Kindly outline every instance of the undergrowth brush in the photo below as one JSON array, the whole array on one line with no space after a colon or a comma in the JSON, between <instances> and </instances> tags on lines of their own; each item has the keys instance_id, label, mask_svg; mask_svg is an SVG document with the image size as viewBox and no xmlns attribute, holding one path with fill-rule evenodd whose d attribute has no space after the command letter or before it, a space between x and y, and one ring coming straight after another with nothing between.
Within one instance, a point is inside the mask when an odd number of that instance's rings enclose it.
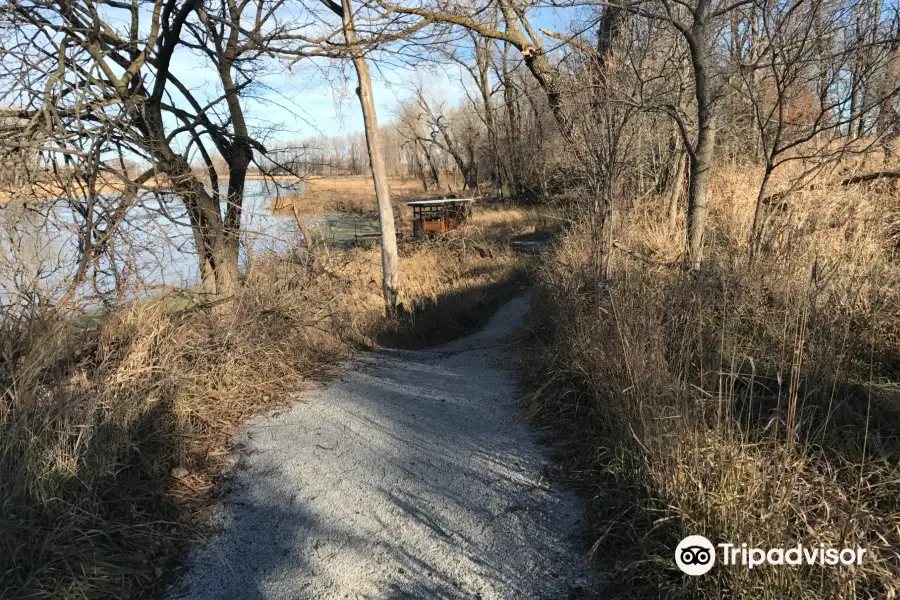
<instances>
[{"instance_id":1,"label":"undergrowth brush","mask_svg":"<svg viewBox=\"0 0 900 600\"><path fill-rule=\"evenodd\" d=\"M289 402L305 379L327 376L330 368L354 349L384 343L415 345L460 335L487 317L507 294L517 293L525 270L525 257L511 253L504 240L510 231L529 232L541 223L534 213L508 212L494 226L477 213L469 225L444 239L402 245L401 269L406 309L397 319L383 319L379 248L330 249L324 246L261 257L248 267L238 294L228 302L211 308L185 291L134 303L101 315L60 314L36 308L4 314L0 331L0 379L3 389L0 411L0 597L14 599L156 597L161 592L181 551L204 531L204 514L215 494L217 477L230 465L229 441L248 417Z\"/></svg>"},{"instance_id":2,"label":"undergrowth brush","mask_svg":"<svg viewBox=\"0 0 900 600\"><path fill-rule=\"evenodd\" d=\"M833 187L794 195L789 207L771 216L764 249L751 263L745 245L754 199L747 175L725 169L717 178L704 266L697 274L680 269L681 232L671 232L663 216L639 208L620 226L618 251L609 280L598 277L590 257L597 255L588 231L576 226L564 237L540 272L532 325L536 350L526 369L527 392L523 400L529 419L554 433L568 478L589 502L593 551L615 574L622 596L660 598L892 598L900 585L900 270L896 232L900 217L898 190L889 184L860 189ZM859 566L716 567L704 577L685 577L672 560L677 543L689 534L702 534L713 542L781 549L797 545L868 548L865 560Z\"/></svg>"}]
</instances>

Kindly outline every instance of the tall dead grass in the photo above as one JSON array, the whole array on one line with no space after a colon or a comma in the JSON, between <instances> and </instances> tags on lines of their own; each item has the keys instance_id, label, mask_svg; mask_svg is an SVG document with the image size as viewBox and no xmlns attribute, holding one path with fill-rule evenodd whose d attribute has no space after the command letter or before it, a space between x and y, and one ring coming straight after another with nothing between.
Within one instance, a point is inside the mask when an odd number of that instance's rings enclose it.
<instances>
[{"instance_id":1,"label":"tall dead grass","mask_svg":"<svg viewBox=\"0 0 900 600\"><path fill-rule=\"evenodd\" d=\"M794 195L771 216L764 251L751 266L746 251L756 183L746 172L723 169L714 181L706 263L700 274L687 274L672 266L683 243L652 210L636 211L623 227L612 280L599 280L592 271L589 235L576 228L565 237L541 271L534 324L540 349L525 402L530 418L553 429L566 454L567 474L589 500L596 556L614 568L624 596L678 598L892 598L900 585L900 310L900 265L897 251L900 196L896 187L882 184L863 189L828 186ZM704 577L684 577L673 563L675 545L688 534L701 534L712 540L772 549L800 544L869 548L863 565L835 568L817 566L741 568L718 566Z\"/></svg>"},{"instance_id":2,"label":"tall dead grass","mask_svg":"<svg viewBox=\"0 0 900 600\"><path fill-rule=\"evenodd\" d=\"M53 317L33 315L16 328L4 327L4 395L0 417L0 479L3 483L0 548L0 595L10 598L75 598L142 597L155 589L174 549L192 535L197 512L207 501L217 473L227 460L227 439L248 415L286 401L286 395L310 371L345 354L338 314L325 314L320 303L337 289L303 290L311 282L296 265L271 264L254 270L225 318L200 310L176 310L168 299L134 305L104 317L98 326L69 321L38 354L29 344L40 338L46 344Z\"/></svg>"},{"instance_id":3,"label":"tall dead grass","mask_svg":"<svg viewBox=\"0 0 900 600\"><path fill-rule=\"evenodd\" d=\"M395 320L383 322L374 334L378 342L385 345L412 348L441 344L482 326L501 305L520 293L531 278L533 260L511 249L510 242L518 238L547 236L558 228L552 211L522 208L500 204L475 212L470 220L460 228L442 236L412 240L400 247L400 269L404 279L404 313Z\"/></svg>"},{"instance_id":4,"label":"tall dead grass","mask_svg":"<svg viewBox=\"0 0 900 600\"><path fill-rule=\"evenodd\" d=\"M306 180L308 187L301 196L289 195L273 199L272 210L276 213L290 214L291 207L296 206L301 213L333 212L363 215L377 215L377 203L372 191L371 175L346 175L335 177L311 177ZM403 214L403 202L419 199L429 195L424 191L420 182L406 178L392 177L390 181L391 194L396 213Z\"/></svg>"},{"instance_id":5,"label":"tall dead grass","mask_svg":"<svg viewBox=\"0 0 900 600\"><path fill-rule=\"evenodd\" d=\"M216 479L229 462L229 439L249 416L290 401L290 396L307 378L320 376L352 349L385 340L404 345L422 345L424 327L445 337L462 334L517 285L523 272L523 258L510 252L504 241L509 232L534 229L532 216L520 213L499 219L503 227L473 225L444 240L402 246L401 271L408 304L408 314L394 321L384 321L378 248L298 250L287 256L262 258L250 267L237 296L225 307L211 312L181 296L133 304L98 318L69 319L41 312L5 315L0 332L0 377L4 391L0 411L0 598L151 598L159 592L180 549L203 530L203 513L214 493Z\"/></svg>"}]
</instances>

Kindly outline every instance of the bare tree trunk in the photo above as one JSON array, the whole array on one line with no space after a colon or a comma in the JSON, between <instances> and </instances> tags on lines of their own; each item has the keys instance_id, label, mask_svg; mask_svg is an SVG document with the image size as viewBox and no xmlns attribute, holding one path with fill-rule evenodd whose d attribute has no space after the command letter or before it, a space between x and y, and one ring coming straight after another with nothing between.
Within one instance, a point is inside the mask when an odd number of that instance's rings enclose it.
<instances>
[{"instance_id":1,"label":"bare tree trunk","mask_svg":"<svg viewBox=\"0 0 900 600\"><path fill-rule=\"evenodd\" d=\"M236 237L228 235L223 237L215 247L213 253L216 269L216 294L223 298L234 295L238 287L238 241Z\"/></svg>"},{"instance_id":2,"label":"bare tree trunk","mask_svg":"<svg viewBox=\"0 0 900 600\"><path fill-rule=\"evenodd\" d=\"M676 226L679 210L679 206L682 195L684 183L685 165L685 154L680 146L676 152L675 165L675 169L669 182L667 216L670 231L674 232Z\"/></svg>"},{"instance_id":3,"label":"bare tree trunk","mask_svg":"<svg viewBox=\"0 0 900 600\"><path fill-rule=\"evenodd\" d=\"M703 244L708 211L707 193L714 152L716 129L709 69L710 53L708 47L706 16L705 12L708 8L708 2L701 0L702 9L698 7L694 23L689 32L685 34L690 49L694 72L698 128L696 145L690 157L690 176L686 225L687 231L687 263L691 269L699 269L702 260Z\"/></svg>"},{"instance_id":4,"label":"bare tree trunk","mask_svg":"<svg viewBox=\"0 0 900 600\"><path fill-rule=\"evenodd\" d=\"M750 262L754 261L762 247L762 243L764 224L765 201L767 194L768 186L774 167L770 160L767 160L764 176L759 188L751 231L750 242Z\"/></svg>"},{"instance_id":5,"label":"bare tree trunk","mask_svg":"<svg viewBox=\"0 0 900 600\"><path fill-rule=\"evenodd\" d=\"M690 176L687 217L688 257L688 262L691 269L699 269L702 259L703 245L708 209L708 203L707 194L713 155L713 148L715 137L715 126L709 117L701 118L701 124L698 136L698 148L690 162Z\"/></svg>"},{"instance_id":6,"label":"bare tree trunk","mask_svg":"<svg viewBox=\"0 0 900 600\"><path fill-rule=\"evenodd\" d=\"M419 150L419 143L417 139L412 146L412 156L416 172L423 186L423 191L428 191L428 183L425 170L425 166L422 162Z\"/></svg>"},{"instance_id":7,"label":"bare tree trunk","mask_svg":"<svg viewBox=\"0 0 900 600\"><path fill-rule=\"evenodd\" d=\"M512 72L509 67L508 56L510 45L504 44L501 59L501 69L498 73L498 77L501 81L503 86L504 104L506 109L507 125L506 147L504 152L506 156L505 165L507 169L507 185L513 198L521 195L521 176L522 170L517 145L521 139L521 117L519 110L517 93L512 78Z\"/></svg>"},{"instance_id":8,"label":"bare tree trunk","mask_svg":"<svg viewBox=\"0 0 900 600\"><path fill-rule=\"evenodd\" d=\"M389 185L377 123L377 116L368 64L362 51L356 44L357 39L350 0L342 0L343 13L342 17L345 39L350 49L353 64L357 72L359 84L357 91L360 100L370 162L375 189L378 208L382 242L383 289L386 311L389 316L395 313L400 303L399 263L393 211L390 199Z\"/></svg>"},{"instance_id":9,"label":"bare tree trunk","mask_svg":"<svg viewBox=\"0 0 900 600\"><path fill-rule=\"evenodd\" d=\"M249 142L249 132L240 103L238 90L231 75L232 63L226 59L220 66L220 77L225 91L226 101L233 124L235 136L230 145L226 156L229 172L226 203L222 236L216 248L218 256L216 263L222 272L217 274L217 290L219 294L233 295L238 286L239 242L243 202L247 172L252 158L252 149ZM233 29L229 52L235 52L231 44L236 43L237 29ZM239 20L240 15L231 15L234 19Z\"/></svg>"},{"instance_id":10,"label":"bare tree trunk","mask_svg":"<svg viewBox=\"0 0 900 600\"><path fill-rule=\"evenodd\" d=\"M418 96L420 104L440 133L445 142L445 146L442 146L435 141L436 145L446 151L454 160L464 180L465 187L469 189L474 196L477 191L477 178L475 170L474 160L466 161L463 157L461 150L458 143L451 130L443 121L442 116L435 114L426 100L423 94L419 91ZM474 159L471 155L469 159Z\"/></svg>"},{"instance_id":11,"label":"bare tree trunk","mask_svg":"<svg viewBox=\"0 0 900 600\"><path fill-rule=\"evenodd\" d=\"M440 183L439 172L437 168L433 157L430 150L426 144L420 140L417 139L416 143L420 145L429 167L435 187L439 189L440 187Z\"/></svg>"},{"instance_id":12,"label":"bare tree trunk","mask_svg":"<svg viewBox=\"0 0 900 600\"><path fill-rule=\"evenodd\" d=\"M490 59L490 48L487 44L493 42L483 41L479 42L476 36L476 58L478 73L478 82L483 104L484 120L488 136L488 144L491 155L491 165L492 179L497 197L503 197L503 180L501 171L499 146L491 94L489 73Z\"/></svg>"},{"instance_id":13,"label":"bare tree trunk","mask_svg":"<svg viewBox=\"0 0 900 600\"><path fill-rule=\"evenodd\" d=\"M592 235L594 239L595 257L596 262L595 271L599 280L609 280L611 272L611 261L613 245L614 217L614 207L609 194L608 185L604 184L593 185L595 198L593 202L591 221Z\"/></svg>"},{"instance_id":14,"label":"bare tree trunk","mask_svg":"<svg viewBox=\"0 0 900 600\"><path fill-rule=\"evenodd\" d=\"M291 203L292 212L298 227L303 238L304 246L306 250L305 265L308 272L314 272L316 268L315 244L310 231L296 203Z\"/></svg>"},{"instance_id":15,"label":"bare tree trunk","mask_svg":"<svg viewBox=\"0 0 900 600\"><path fill-rule=\"evenodd\" d=\"M313 239L304 219L298 208L296 203L292 203L291 207L293 215L303 238L304 245L307 251L311 253L314 248Z\"/></svg>"},{"instance_id":16,"label":"bare tree trunk","mask_svg":"<svg viewBox=\"0 0 900 600\"><path fill-rule=\"evenodd\" d=\"M160 171L169 174L173 190L183 200L190 223L197 253L202 285L206 293L223 297L231 295L236 291L238 280L238 238L236 229L233 235L228 235L219 207L217 189L211 195L194 174L186 159L172 150L167 143L162 123L162 116L158 105L149 101L144 107L142 120L147 136L151 141L148 148Z\"/></svg>"},{"instance_id":17,"label":"bare tree trunk","mask_svg":"<svg viewBox=\"0 0 900 600\"><path fill-rule=\"evenodd\" d=\"M875 124L876 133L881 137L881 142L884 155L884 164L889 163L892 156L892 143L896 135L898 115L894 108L895 90L900 80L900 14L895 19L894 32L894 40L891 44L889 57L878 93L879 102Z\"/></svg>"}]
</instances>

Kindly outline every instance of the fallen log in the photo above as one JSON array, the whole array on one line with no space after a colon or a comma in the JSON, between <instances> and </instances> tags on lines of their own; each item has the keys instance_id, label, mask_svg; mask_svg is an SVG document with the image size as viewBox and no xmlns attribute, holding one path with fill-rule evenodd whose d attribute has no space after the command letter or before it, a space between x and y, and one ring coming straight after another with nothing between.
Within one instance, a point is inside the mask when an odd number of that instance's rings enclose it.
<instances>
[{"instance_id":1,"label":"fallen log","mask_svg":"<svg viewBox=\"0 0 900 600\"><path fill-rule=\"evenodd\" d=\"M861 175L846 178L841 181L840 185L844 186L878 180L884 178L900 178L900 171L882 171Z\"/></svg>"}]
</instances>

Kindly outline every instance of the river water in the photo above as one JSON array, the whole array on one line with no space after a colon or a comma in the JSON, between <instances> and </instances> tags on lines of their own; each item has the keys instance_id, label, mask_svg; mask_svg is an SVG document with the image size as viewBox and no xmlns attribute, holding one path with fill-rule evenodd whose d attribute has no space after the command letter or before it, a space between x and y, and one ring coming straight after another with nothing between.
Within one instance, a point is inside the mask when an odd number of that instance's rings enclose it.
<instances>
[{"instance_id":1,"label":"river water","mask_svg":"<svg viewBox=\"0 0 900 600\"><path fill-rule=\"evenodd\" d=\"M151 195L131 211L116 240L114 259L103 258L96 273L80 292L86 301L116 292L124 297L152 295L163 288L194 286L199 280L195 248L184 210L177 198L156 198ZM43 298L57 297L74 273L80 255L76 221L70 208L61 201L43 201L36 205L8 205L0 207L0 299L4 305L33 299L38 291ZM270 202L276 195L301 194L306 190L303 182L275 185L266 181L248 181L243 204L240 260L242 265L267 253L280 254L303 242L294 217L273 215ZM318 228L325 240L348 236L348 232L367 233L377 229L377 220L339 215L310 215L306 216L308 227Z\"/></svg>"}]
</instances>

